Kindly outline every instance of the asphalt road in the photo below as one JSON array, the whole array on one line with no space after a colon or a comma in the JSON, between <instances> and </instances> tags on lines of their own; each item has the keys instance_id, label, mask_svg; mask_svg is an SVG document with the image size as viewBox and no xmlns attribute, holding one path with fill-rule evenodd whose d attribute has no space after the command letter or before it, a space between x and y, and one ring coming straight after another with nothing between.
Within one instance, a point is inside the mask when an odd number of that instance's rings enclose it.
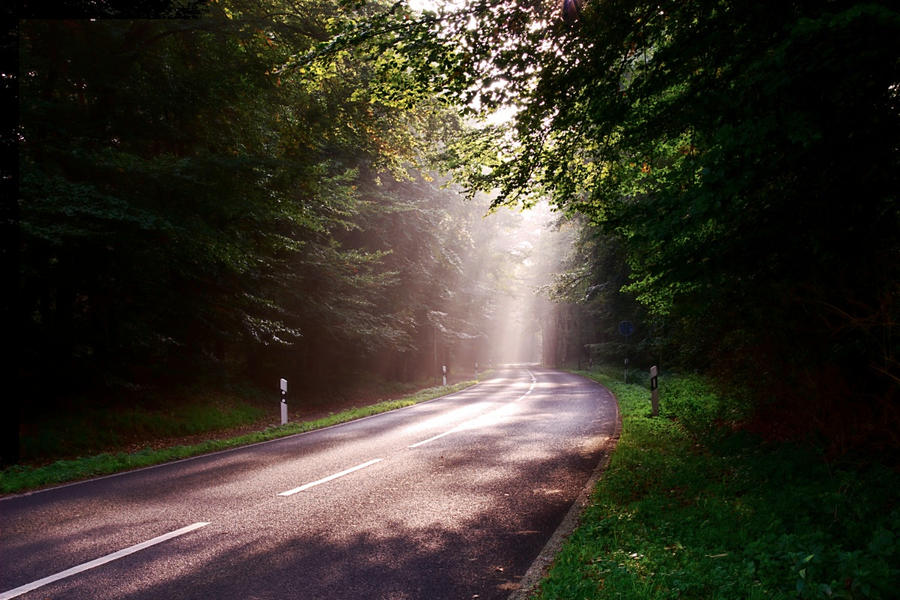
<instances>
[{"instance_id":1,"label":"asphalt road","mask_svg":"<svg viewBox=\"0 0 900 600\"><path fill-rule=\"evenodd\" d=\"M444 398L339 426L253 446L0 500L0 598L47 599L286 599L290 598L437 599L505 598L512 591L564 517L600 460L616 427L617 407L605 388L574 375L536 368L517 368L499 372L492 380Z\"/></svg>"}]
</instances>

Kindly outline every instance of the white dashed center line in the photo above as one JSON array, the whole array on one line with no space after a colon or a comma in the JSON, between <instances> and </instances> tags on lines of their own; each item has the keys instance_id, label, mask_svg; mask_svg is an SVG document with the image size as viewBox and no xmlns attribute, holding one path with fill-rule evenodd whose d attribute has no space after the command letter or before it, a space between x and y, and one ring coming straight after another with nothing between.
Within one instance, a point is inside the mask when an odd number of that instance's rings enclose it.
<instances>
[{"instance_id":1,"label":"white dashed center line","mask_svg":"<svg viewBox=\"0 0 900 600\"><path fill-rule=\"evenodd\" d=\"M300 486L296 488L279 493L278 496L290 496L297 493L338 478L367 467L383 460L384 459L378 458L374 459L321 479Z\"/></svg>"},{"instance_id":2,"label":"white dashed center line","mask_svg":"<svg viewBox=\"0 0 900 600\"><path fill-rule=\"evenodd\" d=\"M484 415L483 415L459 424L451 429L442 433L408 446L410 449L418 447L436 440L466 428L484 417ZM531 371L527 371L531 379L531 384L528 390L522 395L511 402L510 404L520 401L532 393L537 382L537 381L534 375ZM504 406L492 412L506 408Z\"/></svg>"}]
</instances>

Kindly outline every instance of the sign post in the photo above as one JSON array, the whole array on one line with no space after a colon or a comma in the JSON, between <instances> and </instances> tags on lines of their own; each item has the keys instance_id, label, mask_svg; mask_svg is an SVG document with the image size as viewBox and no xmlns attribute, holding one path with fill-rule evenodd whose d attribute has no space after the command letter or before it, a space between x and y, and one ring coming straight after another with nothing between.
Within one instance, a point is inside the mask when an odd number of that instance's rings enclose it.
<instances>
[{"instance_id":1,"label":"sign post","mask_svg":"<svg viewBox=\"0 0 900 600\"><path fill-rule=\"evenodd\" d=\"M627 385L628 379L627 380L628 373L628 365L629 361L627 357L624 360L624 383L626 383Z\"/></svg>"},{"instance_id":2,"label":"sign post","mask_svg":"<svg viewBox=\"0 0 900 600\"><path fill-rule=\"evenodd\" d=\"M651 416L657 416L659 411L658 390L658 370L657 366L652 366L650 369L651 404Z\"/></svg>"},{"instance_id":3,"label":"sign post","mask_svg":"<svg viewBox=\"0 0 900 600\"><path fill-rule=\"evenodd\" d=\"M283 378L280 379L281 401L280 407L281 409L281 425L287 424L288 420L287 404L286 399L288 384L287 380Z\"/></svg>"}]
</instances>

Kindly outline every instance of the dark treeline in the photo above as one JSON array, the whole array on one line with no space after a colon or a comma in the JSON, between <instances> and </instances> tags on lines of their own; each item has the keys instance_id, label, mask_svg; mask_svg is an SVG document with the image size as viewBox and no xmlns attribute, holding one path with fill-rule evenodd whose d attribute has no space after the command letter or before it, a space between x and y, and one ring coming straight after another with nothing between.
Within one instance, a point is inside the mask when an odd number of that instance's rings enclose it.
<instances>
[{"instance_id":1,"label":"dark treeline","mask_svg":"<svg viewBox=\"0 0 900 600\"><path fill-rule=\"evenodd\" d=\"M233 2L205 6L200 19L23 19L18 24L20 105L17 239L16 378L41 396L9 407L28 418L53 406L55 400L141 402L146 392L174 386L247 380L274 391L280 376L299 383L293 390L335 390L364 378L435 382L441 365L468 372L495 359L489 348L497 335L498 299L516 293L515 270L532 252L508 252L522 215L484 220L490 201L472 201L428 175L429 153L461 130L460 119L438 98L406 80L402 55L358 49L336 51L325 60L280 73L286 61L366 15L325 3L267 5Z\"/></svg>"},{"instance_id":2,"label":"dark treeline","mask_svg":"<svg viewBox=\"0 0 900 600\"><path fill-rule=\"evenodd\" d=\"M452 90L464 104L489 107L517 106L514 133L466 140L447 150L470 187L502 190L496 202L514 204L548 196L565 212L581 215L588 227L560 290L580 306L560 309L559 320L602 353L617 343L616 324L630 318L637 325L627 350L664 366L706 371L754 406L770 432L793 437L823 431L837 451L861 444L896 447L900 441L898 336L900 280L900 145L900 16L894 3L844 0L753 3L722 0L680 1L615 0L568 3L564 14L540 0L473 2L387 38L417 40L441 66L440 73L424 75Z\"/></svg>"}]
</instances>

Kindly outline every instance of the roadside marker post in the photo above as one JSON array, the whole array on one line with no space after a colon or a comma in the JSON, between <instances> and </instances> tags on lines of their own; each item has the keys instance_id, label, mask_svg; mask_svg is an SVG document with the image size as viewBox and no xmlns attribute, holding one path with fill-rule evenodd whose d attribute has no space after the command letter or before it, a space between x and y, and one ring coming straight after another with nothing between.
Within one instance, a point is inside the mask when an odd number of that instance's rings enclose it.
<instances>
[{"instance_id":1,"label":"roadside marker post","mask_svg":"<svg viewBox=\"0 0 900 600\"><path fill-rule=\"evenodd\" d=\"M287 424L288 420L287 403L286 398L288 386L287 380L283 378L280 379L281 401L281 425Z\"/></svg>"},{"instance_id":2,"label":"roadside marker post","mask_svg":"<svg viewBox=\"0 0 900 600\"><path fill-rule=\"evenodd\" d=\"M651 416L657 416L659 411L658 390L658 370L657 366L652 366L650 369L651 404Z\"/></svg>"},{"instance_id":3,"label":"roadside marker post","mask_svg":"<svg viewBox=\"0 0 900 600\"><path fill-rule=\"evenodd\" d=\"M442 365L442 382L443 386L447 386L447 369L446 365Z\"/></svg>"}]
</instances>

